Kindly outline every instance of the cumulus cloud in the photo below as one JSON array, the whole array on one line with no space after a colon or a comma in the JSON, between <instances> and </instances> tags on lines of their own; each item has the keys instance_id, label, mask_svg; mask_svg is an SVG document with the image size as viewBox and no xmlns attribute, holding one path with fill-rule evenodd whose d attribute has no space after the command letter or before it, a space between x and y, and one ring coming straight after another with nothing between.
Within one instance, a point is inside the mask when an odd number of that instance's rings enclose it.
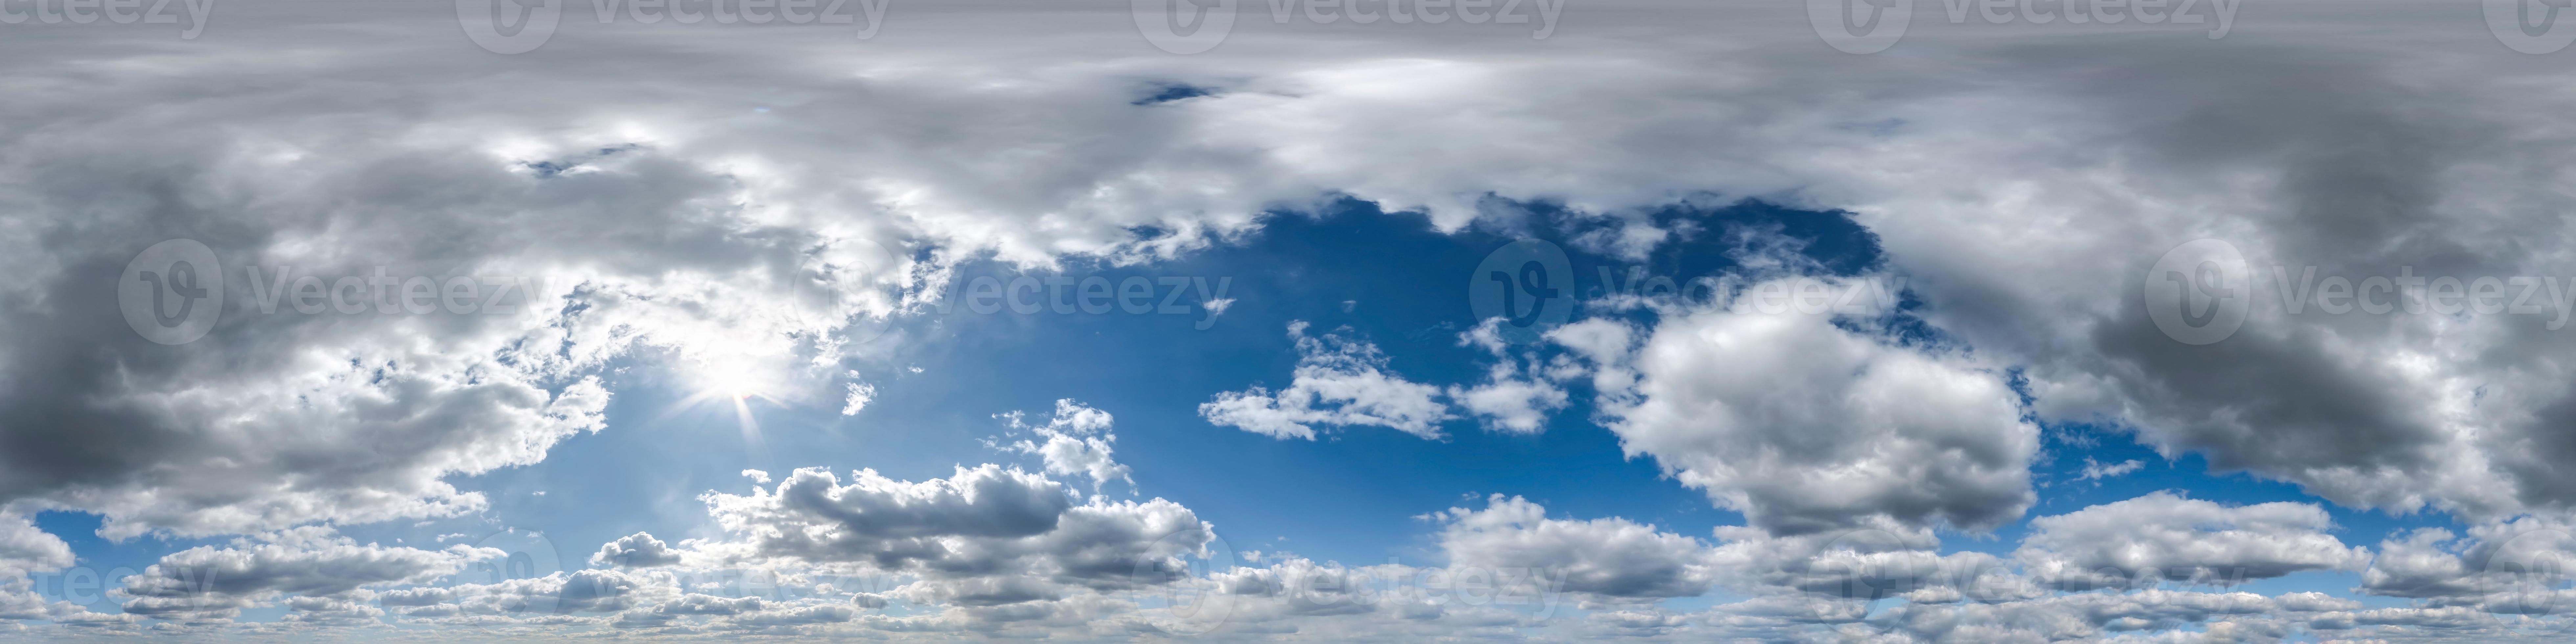
<instances>
[{"instance_id":1,"label":"cumulus cloud","mask_svg":"<svg viewBox=\"0 0 2576 644\"><path fill-rule=\"evenodd\" d=\"M88 611L68 602L47 600L36 591L36 584L29 574L59 570L74 565L75 559L67 544L59 538L36 527L29 518L0 514L0 624L14 624L11 620L54 619L87 619Z\"/></svg>"},{"instance_id":2,"label":"cumulus cloud","mask_svg":"<svg viewBox=\"0 0 2576 644\"><path fill-rule=\"evenodd\" d=\"M846 486L836 476L817 468L799 469L774 487L743 496L709 493L703 496L716 522L741 540L699 545L742 561L785 560L812 563L847 563L925 578L920 592L1034 599L1061 586L1102 589L1161 583L1137 572L1173 565L1173 557L1201 552L1214 535L1189 509L1165 500L1107 502L1097 497L1078 504L1064 485L1038 475L988 464L971 469L960 467L950 478L916 482L898 481L861 469Z\"/></svg>"},{"instance_id":3,"label":"cumulus cloud","mask_svg":"<svg viewBox=\"0 0 2576 644\"><path fill-rule=\"evenodd\" d=\"M58 537L40 529L28 518L20 516L0 515L0 573L56 570L71 565L74 559L68 545Z\"/></svg>"},{"instance_id":4,"label":"cumulus cloud","mask_svg":"<svg viewBox=\"0 0 2576 644\"><path fill-rule=\"evenodd\" d=\"M1418 639L1461 636L1500 637L1545 624L1545 616L1557 609L1563 570L1466 567L1424 568L1392 563L1354 567L1291 556L1210 573L1198 590L1210 593L1205 610L1215 614L1149 616L1148 624L1164 624L1223 637L1252 638L1288 635L1330 639Z\"/></svg>"},{"instance_id":5,"label":"cumulus cloud","mask_svg":"<svg viewBox=\"0 0 2576 644\"><path fill-rule=\"evenodd\" d=\"M2062 587L2081 589L2123 585L2143 579L2168 579L2200 584L2235 585L2305 570L2358 570L2370 561L2368 549L2347 546L2326 532L2334 527L2324 509L2312 504L2277 502L2236 507L2159 492L2127 500L2094 506L2066 514L2032 518L2032 532L2014 554L2036 580Z\"/></svg>"},{"instance_id":6,"label":"cumulus cloud","mask_svg":"<svg viewBox=\"0 0 2576 644\"><path fill-rule=\"evenodd\" d=\"M597 625L606 620L579 617L584 614L616 613L678 600L683 596L677 577L668 571L628 571L601 569L588 569L480 584L460 584L443 588L382 593L380 602L409 618L430 624L461 625L504 623L544 623L561 618L562 624Z\"/></svg>"},{"instance_id":7,"label":"cumulus cloud","mask_svg":"<svg viewBox=\"0 0 2576 644\"><path fill-rule=\"evenodd\" d=\"M808 599L718 603L712 598L666 603L680 594L653 591L615 609L620 628L707 629L785 634L848 633L814 628L941 632L1076 628L1133 608L1132 599L1120 595L1187 580L1183 558L1212 556L1213 529L1185 507L1162 499L1110 502L1096 496L1084 501L1066 485L1037 474L989 465L957 469L951 477L915 482L890 479L869 470L854 472L848 482L820 468L804 468L748 495L704 494L711 517L729 536L687 541L692 568L742 570L812 589ZM1105 432L1111 421L1109 414L1068 402L1049 424L1067 434ZM658 541L640 533L602 546L602 559L629 552L667 552ZM897 599L930 611L901 617L861 615ZM875 580L856 590L812 583L827 571L830 579L858 573Z\"/></svg>"},{"instance_id":8,"label":"cumulus cloud","mask_svg":"<svg viewBox=\"0 0 2576 644\"><path fill-rule=\"evenodd\" d=\"M1698 597L1715 584L1707 543L1615 517L1589 520L1553 520L1546 518L1544 508L1519 497L1496 495L1489 497L1485 509L1451 508L1428 516L1444 525L1438 541L1454 567L1542 571L1560 586L1548 589L1629 598Z\"/></svg>"},{"instance_id":9,"label":"cumulus cloud","mask_svg":"<svg viewBox=\"0 0 2576 644\"><path fill-rule=\"evenodd\" d=\"M375 586L428 583L458 572L470 563L504 556L502 551L458 545L440 551L362 544L322 527L305 527L269 534L260 540L238 539L229 547L202 546L166 555L137 575L127 577L114 594L128 598L122 608L128 614L169 619L230 620L242 608L262 606L284 594L322 600L360 598L363 589ZM307 603L303 608L326 609L325 605Z\"/></svg>"},{"instance_id":10,"label":"cumulus cloud","mask_svg":"<svg viewBox=\"0 0 2576 644\"><path fill-rule=\"evenodd\" d=\"M1313 440L1317 434L1314 425L1387 427L1428 439L1443 438L1439 423L1450 418L1446 405L1438 400L1441 388L1410 381L1388 370L1387 357L1373 344L1332 333L1309 337L1307 322L1299 321L1289 324L1289 335L1295 342L1299 357L1290 386L1275 393L1259 385L1243 391L1222 392L1212 401L1199 405L1199 414L1213 424L1230 426L1280 439L1298 438Z\"/></svg>"},{"instance_id":11,"label":"cumulus cloud","mask_svg":"<svg viewBox=\"0 0 2576 644\"><path fill-rule=\"evenodd\" d=\"M613 566L624 568L647 568L673 565L681 561L680 553L648 533L639 532L604 544L589 560L593 565Z\"/></svg>"},{"instance_id":12,"label":"cumulus cloud","mask_svg":"<svg viewBox=\"0 0 2576 644\"><path fill-rule=\"evenodd\" d=\"M1109 480L1122 480L1134 487L1130 468L1115 462L1111 457L1116 436L1108 432L1114 418L1106 412L1083 405L1071 399L1058 399L1053 415L1045 424L1029 425L1017 411L1005 416L1013 428L1032 432L1044 441L1021 440L1010 443L1008 448L1024 453L1041 455L1046 473L1060 475L1083 475L1092 479L1094 491Z\"/></svg>"},{"instance_id":13,"label":"cumulus cloud","mask_svg":"<svg viewBox=\"0 0 2576 644\"><path fill-rule=\"evenodd\" d=\"M1755 526L1787 535L1866 525L1876 516L1916 526L1943 525L1982 530L2015 518L2034 501L2027 468L2038 448L2038 428L2025 420L2016 395L1993 368L1944 349L1906 343L1867 327L1871 320L1758 305L1752 299L1774 282L1751 284L1739 297L1703 307L1665 311L1630 352L1624 337L1599 325L1558 329L1554 337L1595 360L1601 412L1627 454L1649 456L1684 485L1702 489L1719 505L1744 512ZM1862 289L1866 284L1826 282L1842 289Z\"/></svg>"},{"instance_id":14,"label":"cumulus cloud","mask_svg":"<svg viewBox=\"0 0 2576 644\"><path fill-rule=\"evenodd\" d=\"M821 561L854 561L884 557L880 563L893 568L907 567L915 558L948 554L935 539L947 536L1009 538L1029 537L1051 530L1074 502L1062 485L1038 475L986 464L974 469L959 468L953 477L916 483L890 479L865 469L854 473L850 485L842 485L838 476L819 468L799 468L771 489L757 488L749 497L708 492L703 498L714 517L727 529L748 536L757 553Z\"/></svg>"},{"instance_id":15,"label":"cumulus cloud","mask_svg":"<svg viewBox=\"0 0 2576 644\"><path fill-rule=\"evenodd\" d=\"M2437 605L2476 607L2499 613L2546 616L2576 613L2576 593L2563 588L2576 574L2566 563L2576 560L2576 523L2553 517L2528 516L2470 526L2465 536L2440 528L2423 528L2390 535L2361 577L2359 591L2373 595L2421 599Z\"/></svg>"},{"instance_id":16,"label":"cumulus cloud","mask_svg":"<svg viewBox=\"0 0 2576 644\"><path fill-rule=\"evenodd\" d=\"M1714 530L1720 542L1709 557L1721 583L1734 591L1759 596L1795 595L1795 599L1781 599L1797 606L1820 601L1851 603L1900 598L1917 603L1946 603L1964 600L1995 602L2036 598L2047 594L1993 555L1977 552L1939 553L1939 541L1930 529L1906 526L1882 517L1876 526L1785 536L1774 535L1760 528L1727 525Z\"/></svg>"}]
</instances>

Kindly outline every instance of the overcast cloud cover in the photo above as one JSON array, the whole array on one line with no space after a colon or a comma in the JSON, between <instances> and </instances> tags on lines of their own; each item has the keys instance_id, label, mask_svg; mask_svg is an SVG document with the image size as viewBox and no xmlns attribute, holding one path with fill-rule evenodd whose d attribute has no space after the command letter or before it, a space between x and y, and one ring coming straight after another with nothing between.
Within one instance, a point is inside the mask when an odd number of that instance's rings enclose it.
<instances>
[{"instance_id":1,"label":"overcast cloud cover","mask_svg":"<svg viewBox=\"0 0 2576 644\"><path fill-rule=\"evenodd\" d=\"M2534 2L1811 2L1147 0L752 3L183 1L134 7L0 0L0 396L0 634L37 638L539 639L544 637L1400 641L2562 641L2576 634L2576 319L2576 13Z\"/></svg>"}]
</instances>

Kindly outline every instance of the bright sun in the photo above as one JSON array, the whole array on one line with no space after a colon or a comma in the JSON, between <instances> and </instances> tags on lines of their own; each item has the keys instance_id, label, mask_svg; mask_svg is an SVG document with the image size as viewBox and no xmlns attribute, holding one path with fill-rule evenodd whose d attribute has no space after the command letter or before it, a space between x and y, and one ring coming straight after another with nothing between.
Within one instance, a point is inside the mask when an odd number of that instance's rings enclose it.
<instances>
[{"instance_id":1,"label":"bright sun","mask_svg":"<svg viewBox=\"0 0 2576 644\"><path fill-rule=\"evenodd\" d=\"M764 368L759 361L743 355L725 358L692 360L683 373L694 393L672 406L673 412L720 400L732 407L739 426L746 441L757 445L761 440L759 427L751 412L750 403L755 398L776 403L773 392L782 390L774 381L775 370Z\"/></svg>"}]
</instances>

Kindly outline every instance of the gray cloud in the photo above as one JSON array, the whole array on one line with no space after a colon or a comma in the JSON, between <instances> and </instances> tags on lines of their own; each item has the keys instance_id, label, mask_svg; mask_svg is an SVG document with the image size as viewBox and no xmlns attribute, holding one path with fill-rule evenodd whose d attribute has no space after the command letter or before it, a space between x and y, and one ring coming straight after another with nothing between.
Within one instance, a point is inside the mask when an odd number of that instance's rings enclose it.
<instances>
[{"instance_id":1,"label":"gray cloud","mask_svg":"<svg viewBox=\"0 0 2576 644\"><path fill-rule=\"evenodd\" d=\"M362 589L375 586L427 583L455 573L469 563L501 556L501 551L459 545L439 551L361 544L321 527L307 527L266 535L262 541L238 540L229 548L203 546L168 554L139 574L127 577L114 594L128 599L122 607L126 613L167 619L224 620L236 615L240 609L265 605L283 595L300 596L292 608L322 617L355 617L359 611L341 599L365 599Z\"/></svg>"}]
</instances>

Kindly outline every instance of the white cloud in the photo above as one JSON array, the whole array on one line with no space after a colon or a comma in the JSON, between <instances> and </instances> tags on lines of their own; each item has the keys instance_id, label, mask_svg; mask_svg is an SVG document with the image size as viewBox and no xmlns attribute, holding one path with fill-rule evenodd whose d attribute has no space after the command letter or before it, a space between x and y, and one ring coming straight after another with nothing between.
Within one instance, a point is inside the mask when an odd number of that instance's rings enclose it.
<instances>
[{"instance_id":1,"label":"white cloud","mask_svg":"<svg viewBox=\"0 0 2576 644\"><path fill-rule=\"evenodd\" d=\"M2107 631L2167 631L2200 624L2213 634L2249 629L2266 630L2279 627L2265 624L2278 607L2271 599L2252 593L2216 593L2158 590L2143 590L2129 593L2083 593L1996 604L1970 603L1955 606L1919 605L1902 606L1890 617L1910 634L1926 639L1983 641L2097 639L2110 635ZM2259 641L2276 641L2282 633L2253 638Z\"/></svg>"},{"instance_id":2,"label":"white cloud","mask_svg":"<svg viewBox=\"0 0 2576 644\"><path fill-rule=\"evenodd\" d=\"M1477 416L1488 429L1511 433L1532 434L1543 430L1550 411L1561 408L1568 402L1568 396L1563 389L1543 381L1514 378L1497 370L1488 381L1471 389L1452 386L1447 393L1462 408Z\"/></svg>"},{"instance_id":3,"label":"white cloud","mask_svg":"<svg viewBox=\"0 0 2576 644\"><path fill-rule=\"evenodd\" d=\"M1300 321L1289 324L1289 336L1295 340L1300 359L1290 386L1275 393L1257 385L1247 390L1221 393L1213 401L1199 405L1199 414L1213 424L1230 426L1284 440L1291 438L1315 439L1314 425L1387 427L1428 439L1442 438L1439 423L1450 418L1446 405L1439 401L1439 387L1412 382L1387 370L1387 357L1373 344L1332 334L1307 336L1308 323Z\"/></svg>"},{"instance_id":4,"label":"white cloud","mask_svg":"<svg viewBox=\"0 0 2576 644\"><path fill-rule=\"evenodd\" d=\"M2079 472L2078 480L2097 480L2121 476L2141 469L2144 465L2143 461L2132 459L2113 464L2104 464L2095 462L2092 458L2087 457L2085 467Z\"/></svg>"},{"instance_id":5,"label":"white cloud","mask_svg":"<svg viewBox=\"0 0 2576 644\"><path fill-rule=\"evenodd\" d=\"M1275 557L1264 565L1248 565L1213 573L1191 591L1207 593L1202 614L1141 615L1153 623L1168 624L1188 632L1212 631L1214 637L1253 638L1293 636L1341 641L1370 639L1415 641L1448 637L1508 637L1546 624L1538 612L1556 611L1564 570L1468 567L1422 568L1397 564L1350 566L1293 557Z\"/></svg>"},{"instance_id":6,"label":"white cloud","mask_svg":"<svg viewBox=\"0 0 2576 644\"><path fill-rule=\"evenodd\" d=\"M840 412L843 416L854 415L865 408L874 398L876 394L876 389L871 383L847 383L844 404Z\"/></svg>"},{"instance_id":7,"label":"white cloud","mask_svg":"<svg viewBox=\"0 0 2576 644\"><path fill-rule=\"evenodd\" d=\"M2067 514L2032 518L2032 532L2014 554L2036 581L2078 589L2122 586L2145 580L2167 579L2203 584L2234 585L2306 570L2358 570L2371 560L2367 549L2346 546L2326 531L2334 526L2324 510L2312 504L2278 502L2236 507L2159 492L2127 500L2093 506Z\"/></svg>"},{"instance_id":8,"label":"white cloud","mask_svg":"<svg viewBox=\"0 0 2576 644\"><path fill-rule=\"evenodd\" d=\"M1986 529L2017 517L2034 499L2027 468L2038 448L2038 429L2023 419L2017 396L1997 372L1965 356L1838 324L1868 325L1868 320L1798 312L1791 307L1770 314L1744 300L1728 300L1707 308L1666 310L1633 353L1620 352L1623 334L1610 333L1597 322L1558 329L1554 336L1595 360L1602 413L1627 454L1649 456L1683 484L1703 489L1715 503L1744 512L1753 525L1788 535L1869 524L1872 517L1891 517L1907 524Z\"/></svg>"},{"instance_id":9,"label":"white cloud","mask_svg":"<svg viewBox=\"0 0 2576 644\"><path fill-rule=\"evenodd\" d=\"M0 573L56 570L72 565L75 559L67 544L59 538L38 528L29 517L0 514Z\"/></svg>"},{"instance_id":10,"label":"white cloud","mask_svg":"<svg viewBox=\"0 0 2576 644\"><path fill-rule=\"evenodd\" d=\"M1460 334L1460 345L1484 347L1498 359L1489 370L1485 382L1470 388L1450 385L1446 390L1447 395L1489 430L1522 434L1538 433L1544 429L1549 413L1567 406L1570 397L1565 390L1535 373L1535 367L1523 367L1521 359L1508 352L1497 331L1500 318L1485 320L1472 330ZM1527 359L1535 363L1535 355Z\"/></svg>"},{"instance_id":11,"label":"white cloud","mask_svg":"<svg viewBox=\"0 0 2576 644\"><path fill-rule=\"evenodd\" d=\"M2465 537L2440 528L2424 528L2390 536L2364 572L2358 590L2366 594L2421 599L2437 605L2477 607L2497 613L2563 618L2576 613L2576 592L2563 588L2576 578L2576 569L2567 564L2576 560L2576 523L2560 517L2527 516L2470 526Z\"/></svg>"},{"instance_id":12,"label":"white cloud","mask_svg":"<svg viewBox=\"0 0 2576 644\"><path fill-rule=\"evenodd\" d=\"M1044 442L1021 440L1010 444L1010 448L1020 452L1042 456L1046 473L1061 475L1084 475L1092 479L1094 491L1111 479L1126 481L1132 489L1131 469L1112 460L1112 445L1117 437L1108 432L1113 419L1107 412L1083 405L1071 399L1058 399L1053 416L1044 425L1028 426L1017 412L1006 415L1012 427L1036 433Z\"/></svg>"},{"instance_id":13,"label":"white cloud","mask_svg":"<svg viewBox=\"0 0 2576 644\"><path fill-rule=\"evenodd\" d=\"M1518 497L1506 498L1499 494L1489 497L1485 509L1452 508L1429 516L1443 525L1438 542L1455 568L1544 570L1539 576L1559 582L1559 587L1546 589L1628 598L1692 597L1702 594L1715 584L1708 546L1697 540L1619 518L1584 520L1547 520L1544 508Z\"/></svg>"},{"instance_id":14,"label":"white cloud","mask_svg":"<svg viewBox=\"0 0 2576 644\"><path fill-rule=\"evenodd\" d=\"M605 543L589 560L591 564L624 568L645 568L667 566L679 563L682 559L680 553L648 533L640 532Z\"/></svg>"},{"instance_id":15,"label":"white cloud","mask_svg":"<svg viewBox=\"0 0 2576 644\"><path fill-rule=\"evenodd\" d=\"M543 622L555 618L569 618L566 623L592 626L605 620L577 618L581 614L614 613L679 599L683 595L676 576L667 571L631 571L587 569L483 584L464 584L408 594L384 593L380 601L388 607L403 606L395 612L431 623L460 626L487 623Z\"/></svg>"}]
</instances>

